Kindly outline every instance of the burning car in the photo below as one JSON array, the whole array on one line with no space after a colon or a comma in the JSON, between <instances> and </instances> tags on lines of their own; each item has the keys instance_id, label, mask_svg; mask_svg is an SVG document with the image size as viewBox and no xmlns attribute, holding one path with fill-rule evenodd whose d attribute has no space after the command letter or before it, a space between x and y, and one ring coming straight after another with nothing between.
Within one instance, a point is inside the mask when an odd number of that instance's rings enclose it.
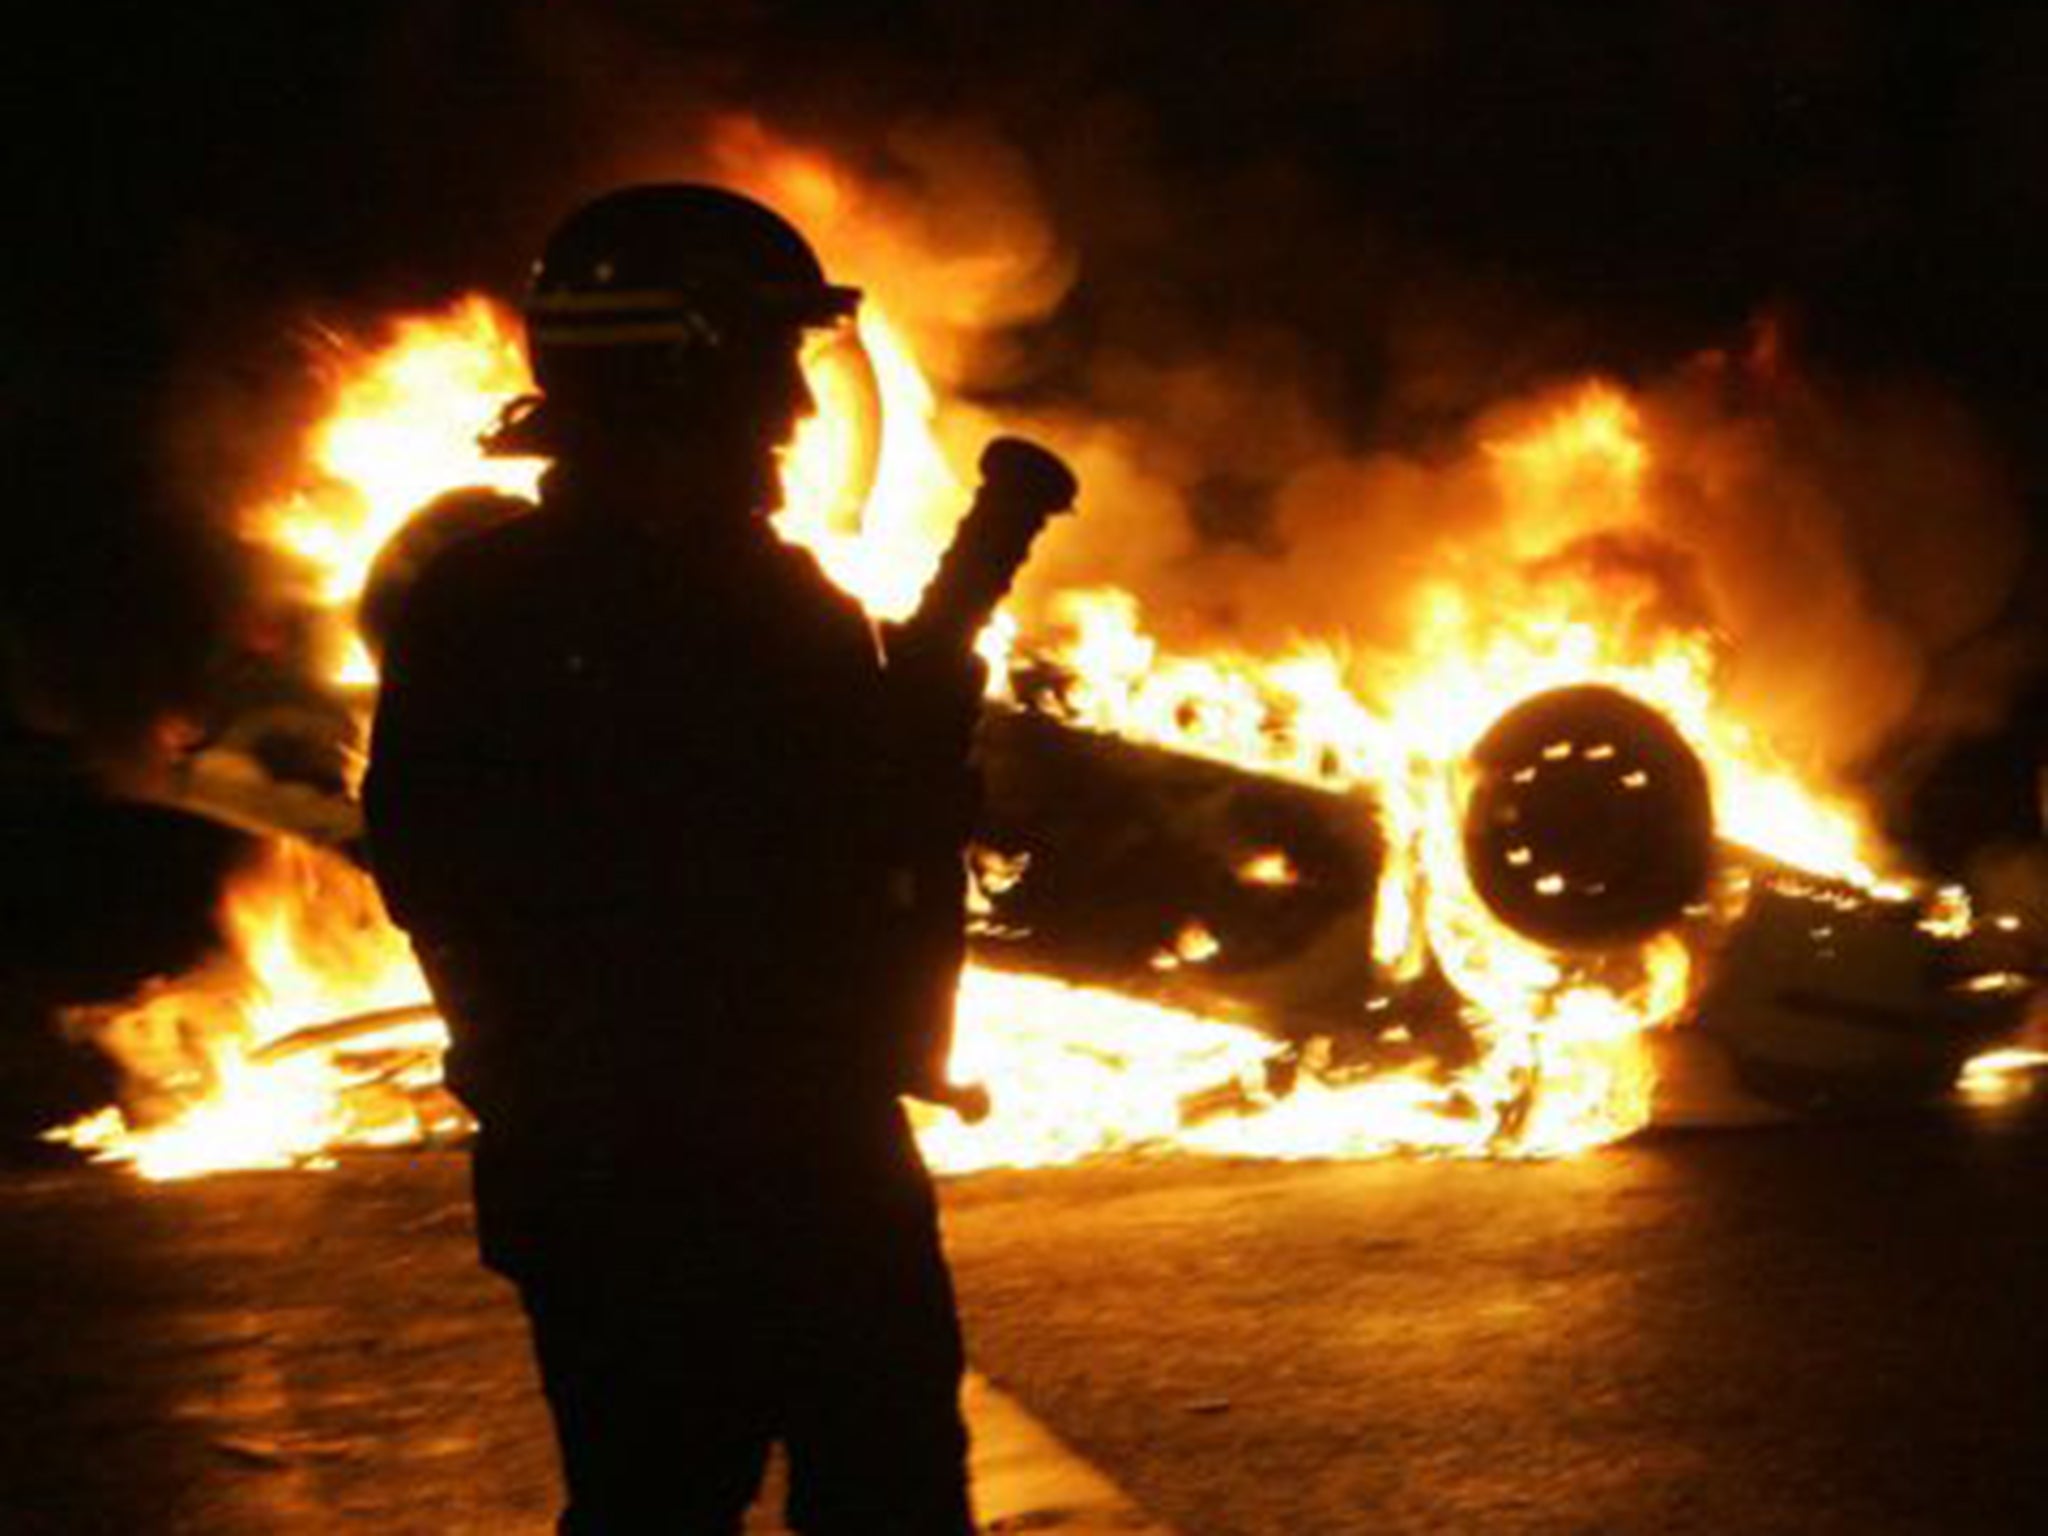
<instances>
[{"instance_id":1,"label":"burning car","mask_svg":"<svg viewBox=\"0 0 2048 1536\"><path fill-rule=\"evenodd\" d=\"M1891 875L1853 802L1819 790L1725 703L1712 626L1672 619L1625 567L1592 557L1650 501L1649 450L1626 392L1592 382L1483 451L1493 495L1571 512L1529 557L1459 585L1424 587L1399 658L1350 655L1339 636L1265 655L1227 646L1178 655L1154 638L1131 591L1067 586L1034 593L981 637L993 682L981 748L989 805L974 863L975 958L961 989L956 1075L993 1084L998 1109L979 1126L933 1111L922 1129L934 1165L958 1170L1168 1145L1254 1156L1549 1155L1595 1145L1663 1120L1769 1107L1941 1090L2016 1026L2036 968L2030 940L2010 918L1977 919L1966 896ZM442 1033L403 938L384 918L361 868L353 791L376 674L356 618L375 560L418 508L461 485L530 492L538 465L480 456L476 433L526 382L508 316L478 297L349 356L290 494L249 512L244 532L281 573L284 644L192 734L159 791L171 803L280 840L228 895L218 959L74 1023L128 1069L124 1104L60 1134L156 1176L318 1158L342 1145L408 1143L461 1135L465 1122L438 1082ZM819 409L787 456L783 531L882 617L907 612L967 497L934 427L940 408L908 342L876 313L862 319L864 345L811 359Z\"/></svg>"}]
</instances>

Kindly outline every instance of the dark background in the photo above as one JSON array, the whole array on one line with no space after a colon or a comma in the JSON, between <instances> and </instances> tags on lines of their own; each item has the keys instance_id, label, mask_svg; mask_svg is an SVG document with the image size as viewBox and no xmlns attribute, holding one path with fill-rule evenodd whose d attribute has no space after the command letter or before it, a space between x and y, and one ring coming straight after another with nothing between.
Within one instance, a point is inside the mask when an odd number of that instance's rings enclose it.
<instances>
[{"instance_id":1,"label":"dark background","mask_svg":"<svg viewBox=\"0 0 2048 1536\"><path fill-rule=\"evenodd\" d=\"M958 3L353 3L198 9L74 4L9 61L12 232L0 277L0 414L9 492L0 521L0 992L0 1084L44 1069L43 1022L52 999L112 992L204 943L206 895L236 848L228 835L123 805L103 787L146 756L153 721L194 696L238 638L248 580L220 514L252 482L304 396L303 327L437 301L477 285L511 293L546 226L637 142L687 144L713 114L739 107L885 167L893 124L963 119L1027 156L1083 277L1035 335L1018 389L1057 399L1102 344L1168 360L1214 323L1249 321L1327 340L1318 404L1361 442L1424 441L1517 386L1573 368L1640 377L1774 314L1815 366L1854 376L1928 380L1961 400L1990 436L2038 524L2048 479L2041 357L2048 334L2048 15L2023 6L1890 7L1842 0L1556 5L1500 0L1242 6ZM2025 832L2039 732L2031 693L1996 733L1959 744L1931 768L1901 827L1930 857L1953 865L1981 840ZM193 434L195 413L247 428Z\"/></svg>"}]
</instances>

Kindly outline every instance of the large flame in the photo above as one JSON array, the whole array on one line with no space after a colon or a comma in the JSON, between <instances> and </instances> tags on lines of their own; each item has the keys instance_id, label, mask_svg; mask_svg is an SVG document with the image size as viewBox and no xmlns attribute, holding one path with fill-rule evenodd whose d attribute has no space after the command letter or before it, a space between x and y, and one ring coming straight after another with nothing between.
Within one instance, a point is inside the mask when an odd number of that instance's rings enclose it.
<instances>
[{"instance_id":1,"label":"large flame","mask_svg":"<svg viewBox=\"0 0 2048 1536\"><path fill-rule=\"evenodd\" d=\"M515 494L531 494L542 467L538 461L489 457L478 442L497 409L531 387L516 323L502 308L477 295L441 315L404 317L375 345L364 347L337 338L325 365L333 381L330 409L305 442L302 474L289 496L251 509L244 530L258 546L276 551L313 608L326 622L326 659L338 683L374 683L375 670L353 627L353 609L377 552L433 495L455 486L484 485Z\"/></svg>"},{"instance_id":2,"label":"large flame","mask_svg":"<svg viewBox=\"0 0 2048 1536\"><path fill-rule=\"evenodd\" d=\"M340 857L281 839L233 883L222 906L223 953L194 973L153 987L100 1023L96 1038L117 1056L144 1094L70 1128L64 1139L158 1178L177 1178L229 1167L280 1166L319 1158L337 1146L405 1144L447 1132L460 1112L437 1088L445 1031L430 1011L417 1006L426 992L409 947L389 922L369 880Z\"/></svg>"},{"instance_id":3,"label":"large flame","mask_svg":"<svg viewBox=\"0 0 2048 1536\"><path fill-rule=\"evenodd\" d=\"M1051 605L1050 629L1026 636L1005 616L983 638L992 659L1027 650L1066 678L1056 705L1073 724L1375 798L1388 842L1374 956L1395 981L1415 978L1432 958L1466 1000L1479 1060L1452 1074L1434 1066L1356 1079L1320 1067L1314 1053L1276 1073L1279 1044L1247 1027L1044 979L971 969L962 985L955 1076L993 1084L998 1110L974 1127L937 1112L923 1119L925 1150L941 1169L1042 1164L1120 1148L1171 1146L1265 1156L1369 1156L1400 1149L1548 1155L1603 1143L1645 1123L1653 1080L1644 1035L1681 1018L1696 989L1688 943L1667 933L1620 962L1576 963L1508 932L1474 897L1458 845L1468 751L1491 723L1521 699L1564 684L1605 683L1655 707L1677 724L1705 762L1723 835L1781 864L1875 889L1881 864L1862 820L1847 802L1822 795L1720 705L1715 636L1633 605L1627 585L1567 564L1525 574L1589 526L1624 528L1646 520L1650 451L1628 396L1592 383L1485 450L1491 475L1530 547L1415 592L1408 642L1392 655L1349 657L1341 635L1279 655L1168 655L1148 634L1137 598L1121 590L1067 592ZM155 988L101 1026L101 1036L154 1093L65 1132L68 1139L158 1177L316 1158L341 1145L417 1140L446 1133L457 1112L434 1088L440 1034L409 952L360 873L333 857L294 847L260 864L228 895L225 956L193 975ZM460 484L531 490L539 465L484 458L476 435L528 382L509 316L481 298L394 326L379 346L340 349L332 410L308 438L300 490L248 519L249 534L292 570L333 631L331 683L373 681L349 616L374 552L427 499ZM785 457L784 535L813 547L831 574L879 615L910 609L967 497L936 430L943 407L903 334L870 303L859 329L881 398L880 442L864 440L842 354L813 359L818 411ZM844 519L849 474L874 477L859 527ZM1250 878L1286 880L1284 862Z\"/></svg>"}]
</instances>

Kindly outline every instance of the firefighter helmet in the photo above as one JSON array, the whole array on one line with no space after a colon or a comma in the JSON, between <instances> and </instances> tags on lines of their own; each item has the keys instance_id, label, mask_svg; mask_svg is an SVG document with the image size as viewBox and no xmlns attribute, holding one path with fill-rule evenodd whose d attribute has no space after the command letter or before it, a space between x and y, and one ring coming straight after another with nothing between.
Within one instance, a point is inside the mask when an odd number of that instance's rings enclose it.
<instances>
[{"instance_id":1,"label":"firefighter helmet","mask_svg":"<svg viewBox=\"0 0 2048 1536\"><path fill-rule=\"evenodd\" d=\"M708 185L671 183L630 186L605 194L570 216L551 237L535 269L524 310L534 373L543 391L552 393L580 377L591 359L655 353L684 356L743 346L757 340L784 344L802 330L830 325L855 313L860 291L828 282L817 257L801 234L778 214L741 194Z\"/></svg>"}]
</instances>

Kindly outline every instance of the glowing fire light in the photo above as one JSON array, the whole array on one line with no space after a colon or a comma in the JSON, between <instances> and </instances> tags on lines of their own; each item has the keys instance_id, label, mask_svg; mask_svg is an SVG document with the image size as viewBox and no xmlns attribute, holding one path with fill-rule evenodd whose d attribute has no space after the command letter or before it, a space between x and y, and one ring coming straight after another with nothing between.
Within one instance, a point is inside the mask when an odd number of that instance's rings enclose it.
<instances>
[{"instance_id":1,"label":"glowing fire light","mask_svg":"<svg viewBox=\"0 0 2048 1536\"><path fill-rule=\"evenodd\" d=\"M437 1018L416 1016L350 1033L339 1052L280 1052L277 1047L307 1025L344 1016L383 1017L417 1002L426 992L408 946L388 921L369 879L337 856L281 839L234 882L222 906L225 949L214 961L173 984L151 988L96 1032L95 1038L153 1092L154 1102L106 1111L62 1133L73 1145L128 1162L150 1178L175 1178L227 1167L275 1167L316 1159L337 1146L405 1144L445 1131L456 1112L451 1102L431 1092L446 1034Z\"/></svg>"},{"instance_id":2,"label":"glowing fire light","mask_svg":"<svg viewBox=\"0 0 2048 1536\"><path fill-rule=\"evenodd\" d=\"M1288 887L1296 884L1300 878L1298 872L1284 851L1275 849L1259 853L1240 864L1236 872L1239 879L1249 885L1272 887Z\"/></svg>"},{"instance_id":3,"label":"glowing fire light","mask_svg":"<svg viewBox=\"0 0 2048 1536\"><path fill-rule=\"evenodd\" d=\"M1967 1101L1989 1106L2017 1102L2033 1094L2048 1077L2048 1052L2024 1047L1992 1049L1967 1062L1957 1081L1957 1092Z\"/></svg>"},{"instance_id":4,"label":"glowing fire light","mask_svg":"<svg viewBox=\"0 0 2048 1536\"><path fill-rule=\"evenodd\" d=\"M376 554L396 531L435 494L455 486L485 485L514 494L531 494L543 465L534 460L489 458L477 442L503 404L532 388L516 324L502 309L479 296L464 300L445 315L407 318L394 327L387 345L367 353L339 343L330 364L339 377L331 409L306 446L307 471L300 486L280 502L258 508L246 522L252 540L285 553L309 581L309 600L333 622L337 640L336 681L373 683L375 672L352 628L351 613Z\"/></svg>"},{"instance_id":5,"label":"glowing fire light","mask_svg":"<svg viewBox=\"0 0 2048 1536\"><path fill-rule=\"evenodd\" d=\"M1403 1150L1544 1156L1600 1144L1646 1123L1653 1079L1643 1032L1680 1019L1694 994L1691 950L1671 932L1597 965L1569 959L1506 931L1473 895L1458 845L1467 753L1514 702L1562 685L1601 683L1651 704L1678 725L1706 763L1723 836L1776 860L1883 894L1860 819L1845 804L1820 798L1717 703L1711 635L1615 620L1616 594L1592 577L1552 573L1534 587L1506 567L1417 593L1412 642L1361 685L1336 644L1306 645L1282 657L1162 654L1126 591L1067 592L1054 604L1052 633L1027 637L1005 616L983 638L984 656L1038 655L1067 679L1055 705L1072 724L1376 799L1388 849L1376 910L1375 958L1396 982L1415 977L1432 957L1465 997L1480 1059L1470 1068L1348 1075L1307 1054L1284 1093L1273 1070L1283 1047L1253 1029L1044 979L971 969L962 985L956 1076L993 1084L998 1108L983 1125L926 1115L921 1135L934 1165L949 1169L1049 1163L1109 1150L1162 1145L1257 1156L1368 1156ZM231 892L226 957L103 1022L97 1034L158 1097L71 1128L64 1138L157 1177L315 1159L342 1145L413 1141L447 1132L457 1114L433 1089L441 1036L403 938L384 921L365 877L330 856L284 851ZM400 324L382 349L344 356L333 410L307 443L305 487L250 519L251 536L305 573L308 599L336 625L336 684L369 679L344 622L377 547L425 500L461 483L530 491L537 465L484 459L474 437L527 381L505 314L476 299L441 317ZM848 422L853 385L821 360L812 385L822 407L784 460L790 501L778 524L880 615L909 609L967 497L934 435L940 405L901 335L872 306L860 324L883 406L878 444ZM1488 453L1502 498L1619 523L1642 515L1648 451L1625 396L1596 386ZM1299 877L1284 851L1256 852L1237 869L1245 884L1287 886ZM1190 920L1160 963L1199 967L1218 953L1214 935ZM875 484L860 528L845 526L845 476L871 460Z\"/></svg>"}]
</instances>

